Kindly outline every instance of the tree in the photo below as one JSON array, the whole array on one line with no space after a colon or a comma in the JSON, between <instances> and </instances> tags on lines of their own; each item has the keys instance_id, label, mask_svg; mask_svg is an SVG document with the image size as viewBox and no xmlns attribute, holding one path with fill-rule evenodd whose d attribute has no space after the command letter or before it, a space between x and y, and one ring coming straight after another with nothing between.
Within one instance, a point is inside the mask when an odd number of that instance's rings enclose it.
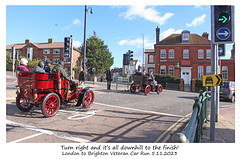
<instances>
[{"instance_id":1,"label":"tree","mask_svg":"<svg viewBox=\"0 0 240 159\"><path fill-rule=\"evenodd\" d=\"M113 65L113 63L114 57L112 57L112 53L109 51L108 46L104 44L104 41L103 41L97 37L96 36L96 32L93 33L95 34L88 39L87 38L86 47L86 56L88 60L86 64L87 69L88 67L88 71L91 75L92 71L92 67L93 68L97 69L95 73L98 75L103 74L105 70L106 70ZM82 49L82 53L83 51L83 47L81 47Z\"/></svg>"}]
</instances>

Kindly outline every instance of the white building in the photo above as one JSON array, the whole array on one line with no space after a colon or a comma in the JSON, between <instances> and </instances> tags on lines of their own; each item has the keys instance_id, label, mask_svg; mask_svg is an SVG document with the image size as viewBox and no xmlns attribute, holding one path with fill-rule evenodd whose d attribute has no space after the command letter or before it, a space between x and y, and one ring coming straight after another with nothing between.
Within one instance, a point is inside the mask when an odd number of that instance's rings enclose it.
<instances>
[{"instance_id":1,"label":"white building","mask_svg":"<svg viewBox=\"0 0 240 159\"><path fill-rule=\"evenodd\" d=\"M155 50L153 49L145 49L145 69L147 73L150 73L152 71L154 74L155 72Z\"/></svg>"},{"instance_id":2,"label":"white building","mask_svg":"<svg viewBox=\"0 0 240 159\"><path fill-rule=\"evenodd\" d=\"M130 65L123 65L123 75L126 75L127 73L128 68L129 70L129 74L131 75L135 73L137 70L138 72L138 70L141 66L141 61L139 60L131 60L130 63Z\"/></svg>"}]
</instances>

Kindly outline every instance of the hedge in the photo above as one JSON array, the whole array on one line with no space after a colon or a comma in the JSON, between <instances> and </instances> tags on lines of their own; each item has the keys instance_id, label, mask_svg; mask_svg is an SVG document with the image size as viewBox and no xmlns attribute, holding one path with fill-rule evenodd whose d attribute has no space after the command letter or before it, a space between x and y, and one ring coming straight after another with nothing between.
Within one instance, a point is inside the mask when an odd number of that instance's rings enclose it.
<instances>
[{"instance_id":1,"label":"hedge","mask_svg":"<svg viewBox=\"0 0 240 159\"><path fill-rule=\"evenodd\" d=\"M156 80L158 84L160 84L164 87L166 87L166 82L171 83L180 84L180 78L174 77L176 76L169 75L155 74L155 80Z\"/></svg>"}]
</instances>

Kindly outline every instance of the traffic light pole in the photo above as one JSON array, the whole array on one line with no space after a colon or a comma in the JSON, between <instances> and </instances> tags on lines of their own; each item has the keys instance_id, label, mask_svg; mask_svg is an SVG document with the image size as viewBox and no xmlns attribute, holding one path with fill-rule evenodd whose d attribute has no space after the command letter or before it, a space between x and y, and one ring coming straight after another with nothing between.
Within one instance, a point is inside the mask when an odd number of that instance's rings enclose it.
<instances>
[{"instance_id":1,"label":"traffic light pole","mask_svg":"<svg viewBox=\"0 0 240 159\"><path fill-rule=\"evenodd\" d=\"M70 39L70 48L71 52L70 50L71 54L70 53L71 60L70 73L70 78L72 81L73 77L73 39L71 34Z\"/></svg>"},{"instance_id":2,"label":"traffic light pole","mask_svg":"<svg viewBox=\"0 0 240 159\"><path fill-rule=\"evenodd\" d=\"M216 86L213 86L211 89L211 108L210 125L210 141L215 141L215 111L216 95ZM215 54L216 56L215 48L215 44L213 44L213 39L215 35L214 34L214 25L213 27L214 22L213 11L213 6L211 6L211 16L212 14L211 18L211 54L212 52L211 57L211 73L214 75L216 72L216 59Z\"/></svg>"}]
</instances>

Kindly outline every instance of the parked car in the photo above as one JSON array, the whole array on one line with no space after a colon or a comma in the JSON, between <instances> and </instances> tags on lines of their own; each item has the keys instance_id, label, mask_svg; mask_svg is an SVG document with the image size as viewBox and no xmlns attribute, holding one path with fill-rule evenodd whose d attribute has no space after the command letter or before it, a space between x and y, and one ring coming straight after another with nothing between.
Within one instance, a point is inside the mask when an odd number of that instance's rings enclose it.
<instances>
[{"instance_id":1,"label":"parked car","mask_svg":"<svg viewBox=\"0 0 240 159\"><path fill-rule=\"evenodd\" d=\"M235 82L229 81L225 82L223 82L223 84L224 85L220 86L220 98L226 99L229 100L234 103L235 101Z\"/></svg>"}]
</instances>

